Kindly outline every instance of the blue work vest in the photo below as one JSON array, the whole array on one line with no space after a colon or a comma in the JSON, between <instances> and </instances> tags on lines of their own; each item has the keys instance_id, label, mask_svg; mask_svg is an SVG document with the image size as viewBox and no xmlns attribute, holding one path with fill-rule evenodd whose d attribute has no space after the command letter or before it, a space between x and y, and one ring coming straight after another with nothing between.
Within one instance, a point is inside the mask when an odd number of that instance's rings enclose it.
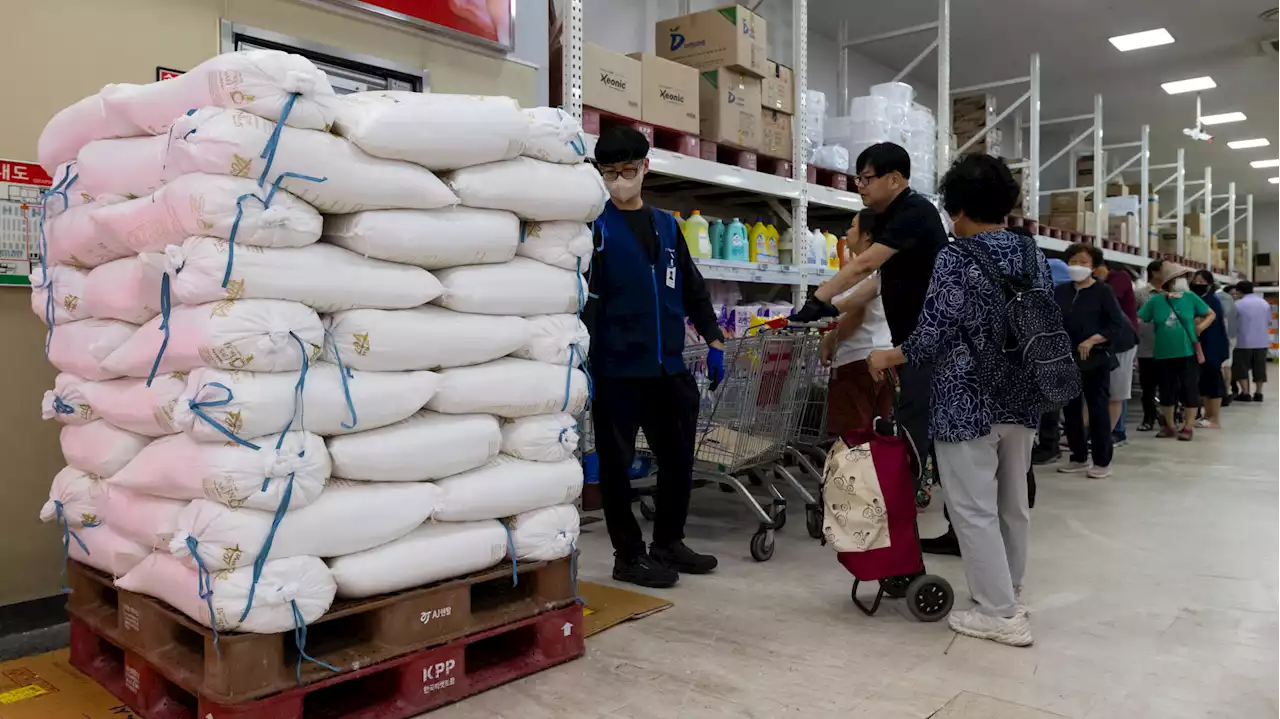
<instances>
[{"instance_id":1,"label":"blue work vest","mask_svg":"<svg viewBox=\"0 0 1280 719\"><path fill-rule=\"evenodd\" d=\"M628 378L684 373L685 311L683 305L683 281L677 260L677 243L683 241L675 217L664 211L651 208L660 246L656 261L651 260L620 211L610 200L598 222L601 242L594 259L592 281L598 305L590 352L592 373L598 376Z\"/></svg>"}]
</instances>

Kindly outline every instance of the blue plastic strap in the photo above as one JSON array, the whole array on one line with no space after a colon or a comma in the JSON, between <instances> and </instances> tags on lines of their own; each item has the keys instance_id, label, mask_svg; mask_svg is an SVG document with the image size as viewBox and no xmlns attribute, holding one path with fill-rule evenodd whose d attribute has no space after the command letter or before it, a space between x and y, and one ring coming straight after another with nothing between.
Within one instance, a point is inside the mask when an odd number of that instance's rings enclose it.
<instances>
[{"instance_id":1,"label":"blue plastic strap","mask_svg":"<svg viewBox=\"0 0 1280 719\"><path fill-rule=\"evenodd\" d=\"M256 592L256 587L260 579L278 528L286 513L290 503L294 482L294 474L291 473L279 504L274 514L271 526L266 538L253 565L252 579L245 607L240 618L240 622L244 621L251 609Z\"/></svg>"},{"instance_id":2,"label":"blue plastic strap","mask_svg":"<svg viewBox=\"0 0 1280 719\"><path fill-rule=\"evenodd\" d=\"M579 133L576 138L568 143L578 156L585 157L586 151L585 139L583 138L581 133Z\"/></svg>"},{"instance_id":3,"label":"blue plastic strap","mask_svg":"<svg viewBox=\"0 0 1280 719\"><path fill-rule=\"evenodd\" d=\"M237 212L228 239L228 259L222 282L220 287L227 288L234 263L235 243L239 227L243 214L243 203L245 199L251 198L259 201L265 208L266 204L263 200L252 193L245 193L238 197L236 201Z\"/></svg>"},{"instance_id":4,"label":"blue plastic strap","mask_svg":"<svg viewBox=\"0 0 1280 719\"><path fill-rule=\"evenodd\" d=\"M53 407L56 413L61 414L74 414L75 408L68 404L59 397L55 395L53 399Z\"/></svg>"},{"instance_id":5,"label":"blue plastic strap","mask_svg":"<svg viewBox=\"0 0 1280 719\"><path fill-rule=\"evenodd\" d=\"M346 368L342 362L339 349L336 340L331 333L327 333L339 371L346 402L351 418L351 424L344 422L340 425L346 429L353 429L358 423L358 419L349 387L348 381L352 376L350 369Z\"/></svg>"},{"instance_id":6,"label":"blue plastic strap","mask_svg":"<svg viewBox=\"0 0 1280 719\"><path fill-rule=\"evenodd\" d=\"M306 624L295 599L291 603L295 626L294 631L295 643L299 653L299 658L297 666L297 682L301 684L301 671L303 660L309 661L336 673L342 670L325 662L316 659L305 652L306 637L307 631Z\"/></svg>"},{"instance_id":7,"label":"blue plastic strap","mask_svg":"<svg viewBox=\"0 0 1280 719\"><path fill-rule=\"evenodd\" d=\"M527 232L527 222L522 220L520 223L520 234L519 243L524 244L526 240Z\"/></svg>"},{"instance_id":8,"label":"blue plastic strap","mask_svg":"<svg viewBox=\"0 0 1280 719\"><path fill-rule=\"evenodd\" d=\"M54 295L54 289L51 277L47 277L43 285L46 290L45 313L45 320L47 327L46 341L44 349L46 358L48 358L51 346L52 336L55 327L56 311L56 301Z\"/></svg>"},{"instance_id":9,"label":"blue plastic strap","mask_svg":"<svg viewBox=\"0 0 1280 719\"><path fill-rule=\"evenodd\" d=\"M188 401L188 406L196 416L214 428L229 439L242 446L256 450L260 449L260 447L237 436L206 413L204 409L228 405L234 398L231 390L221 383L214 382L201 386L201 391L207 387L211 387L223 390L227 394L224 398L219 400L197 401L193 399Z\"/></svg>"},{"instance_id":10,"label":"blue plastic strap","mask_svg":"<svg viewBox=\"0 0 1280 719\"><path fill-rule=\"evenodd\" d=\"M65 582L71 539L75 541L86 555L90 554L88 548L77 534L70 528L63 503L58 500L54 500L56 518L63 532L63 552L62 575L64 587L64 592L69 592Z\"/></svg>"},{"instance_id":11,"label":"blue plastic strap","mask_svg":"<svg viewBox=\"0 0 1280 719\"><path fill-rule=\"evenodd\" d=\"M169 324L171 307L170 286L170 278L169 273L165 272L162 277L160 293L160 307L161 321L159 329L165 334L147 379L146 386L150 387L156 375L170 339L170 331Z\"/></svg>"},{"instance_id":12,"label":"blue plastic strap","mask_svg":"<svg viewBox=\"0 0 1280 719\"><path fill-rule=\"evenodd\" d=\"M601 240L600 245L594 248L596 252L602 252L605 247L605 241L607 237L606 223L600 223L600 238ZM596 223L594 220L590 225L593 236L596 228Z\"/></svg>"},{"instance_id":13,"label":"blue plastic strap","mask_svg":"<svg viewBox=\"0 0 1280 719\"><path fill-rule=\"evenodd\" d=\"M259 187L263 187L274 161L280 135L299 93L292 93L284 105L280 117L267 142L259 158L267 160L258 182Z\"/></svg>"},{"instance_id":14,"label":"blue plastic strap","mask_svg":"<svg viewBox=\"0 0 1280 719\"><path fill-rule=\"evenodd\" d=\"M294 410L289 421L278 437L275 446L275 451L280 452L287 435L291 429L295 416L299 419L300 424L305 428L305 408L304 399L306 378L309 370L309 358L305 345L295 333L290 331L290 336L298 346L301 356L301 370L294 389ZM261 486L261 491L268 491L272 477L266 476ZM304 456L305 450L298 453L299 457Z\"/></svg>"},{"instance_id":15,"label":"blue plastic strap","mask_svg":"<svg viewBox=\"0 0 1280 719\"><path fill-rule=\"evenodd\" d=\"M210 627L213 631L215 651L219 652L219 635L217 627L217 623L212 600L213 595L212 582L212 577L198 551L198 541L195 537L187 536L185 544L197 567L198 587L198 596L205 601L208 609Z\"/></svg>"},{"instance_id":16,"label":"blue plastic strap","mask_svg":"<svg viewBox=\"0 0 1280 719\"><path fill-rule=\"evenodd\" d=\"M510 526L504 521L501 523L507 535L508 551L511 558L512 574L513 586L518 586L518 574L516 554L515 550L513 537Z\"/></svg>"},{"instance_id":17,"label":"blue plastic strap","mask_svg":"<svg viewBox=\"0 0 1280 719\"><path fill-rule=\"evenodd\" d=\"M319 183L327 182L327 176L320 178L315 177L292 172L284 172L275 180L270 191L268 193L265 201L264 206L269 207L275 195L281 188L281 184L285 179L292 178L304 180Z\"/></svg>"}]
</instances>

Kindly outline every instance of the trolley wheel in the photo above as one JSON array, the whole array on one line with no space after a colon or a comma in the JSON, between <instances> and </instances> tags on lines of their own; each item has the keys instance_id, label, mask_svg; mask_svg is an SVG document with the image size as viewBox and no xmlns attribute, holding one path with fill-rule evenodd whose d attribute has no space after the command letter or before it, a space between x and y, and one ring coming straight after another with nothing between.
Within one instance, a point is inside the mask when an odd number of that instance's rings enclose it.
<instances>
[{"instance_id":1,"label":"trolley wheel","mask_svg":"<svg viewBox=\"0 0 1280 719\"><path fill-rule=\"evenodd\" d=\"M908 596L909 587L912 583L913 577L909 575L904 576L896 576L883 579L879 582L887 597L897 599L903 598Z\"/></svg>"},{"instance_id":2,"label":"trolley wheel","mask_svg":"<svg viewBox=\"0 0 1280 719\"><path fill-rule=\"evenodd\" d=\"M654 521L656 514L656 510L650 503L643 499L639 501L640 512L643 518L648 521Z\"/></svg>"},{"instance_id":3,"label":"trolley wheel","mask_svg":"<svg viewBox=\"0 0 1280 719\"><path fill-rule=\"evenodd\" d=\"M954 601L954 593L950 584L944 578L934 575L927 574L916 577L907 588L907 606L912 615L918 620L924 622L935 622L946 616L951 609Z\"/></svg>"},{"instance_id":4,"label":"trolley wheel","mask_svg":"<svg viewBox=\"0 0 1280 719\"><path fill-rule=\"evenodd\" d=\"M787 522L787 515L785 505L780 507L775 507L773 514L773 530L780 530L784 528Z\"/></svg>"},{"instance_id":5,"label":"trolley wheel","mask_svg":"<svg viewBox=\"0 0 1280 719\"><path fill-rule=\"evenodd\" d=\"M823 536L823 527L824 519L822 509L816 505L806 506L806 528L810 537L814 539L821 539Z\"/></svg>"},{"instance_id":6,"label":"trolley wheel","mask_svg":"<svg viewBox=\"0 0 1280 719\"><path fill-rule=\"evenodd\" d=\"M775 544L772 530L764 528L760 528L753 536L750 543L751 556L758 562L764 562L771 559L774 552Z\"/></svg>"},{"instance_id":7,"label":"trolley wheel","mask_svg":"<svg viewBox=\"0 0 1280 719\"><path fill-rule=\"evenodd\" d=\"M927 488L922 488L916 492L915 501L917 508L924 509L928 507L931 503L931 491Z\"/></svg>"}]
</instances>

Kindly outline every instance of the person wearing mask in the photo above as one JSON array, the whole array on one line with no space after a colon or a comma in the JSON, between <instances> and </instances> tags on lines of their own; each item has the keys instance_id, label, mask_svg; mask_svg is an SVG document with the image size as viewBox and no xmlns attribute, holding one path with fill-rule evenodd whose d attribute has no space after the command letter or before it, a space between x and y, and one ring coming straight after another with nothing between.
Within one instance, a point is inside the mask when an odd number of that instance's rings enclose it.
<instances>
[{"instance_id":1,"label":"person wearing mask","mask_svg":"<svg viewBox=\"0 0 1280 719\"><path fill-rule=\"evenodd\" d=\"M1137 317L1137 305L1133 279L1128 270L1123 268L1113 271L1104 260L1095 270L1095 277L1110 286L1123 313L1129 321L1135 337L1135 344L1127 351L1117 354L1118 365L1112 372L1110 378L1110 416L1112 428L1113 446L1120 447L1127 444L1126 417L1128 402L1132 393L1132 385L1137 349L1136 340L1139 324Z\"/></svg>"},{"instance_id":2,"label":"person wearing mask","mask_svg":"<svg viewBox=\"0 0 1280 719\"><path fill-rule=\"evenodd\" d=\"M1110 467L1113 451L1110 406L1111 374L1118 364L1118 359L1135 345L1134 333L1109 284L1095 279L1095 270L1104 263L1102 250L1094 245L1074 244L1065 251L1072 282L1055 288L1055 296L1063 314L1065 328L1076 348L1075 358L1081 374L1082 392L1068 403L1064 411L1071 454L1069 463L1057 470L1062 473L1086 473L1092 480L1111 477ZM1086 407L1088 414L1088 437L1084 425Z\"/></svg>"},{"instance_id":3,"label":"person wearing mask","mask_svg":"<svg viewBox=\"0 0 1280 719\"><path fill-rule=\"evenodd\" d=\"M1232 293L1234 286L1221 287L1215 292L1223 311L1221 317L1227 334L1229 351L1228 360L1222 364L1222 372L1225 386L1227 390L1222 400L1222 407L1229 407L1236 395L1235 384L1232 378L1232 359L1237 342L1238 324L1238 317L1235 298Z\"/></svg>"},{"instance_id":4,"label":"person wearing mask","mask_svg":"<svg viewBox=\"0 0 1280 719\"><path fill-rule=\"evenodd\" d=\"M944 248L937 258L917 327L897 348L872 352L867 361L874 374L902 364L934 367L930 425L947 505L961 549L967 581L977 608L952 612L948 623L957 633L1016 646L1029 646L1033 641L1027 612L1018 600L1026 568L1030 517L1026 479L1034 433L1041 414L1030 371L1010 364L1004 353L1009 321L1003 289L987 272L977 253L985 253L1000 274L1029 278L1034 287L1047 292L1053 288L1048 264L1034 242L1004 228L1004 219L1018 199L1019 187L1002 159L977 154L961 157L940 181L943 209L953 218L956 237L965 238Z\"/></svg>"},{"instance_id":5,"label":"person wearing mask","mask_svg":"<svg viewBox=\"0 0 1280 719\"><path fill-rule=\"evenodd\" d=\"M1203 404L1203 417L1195 422L1195 427L1205 429L1220 429L1222 399L1227 391L1221 369L1230 357L1228 333L1224 321L1218 320L1209 325L1199 335L1204 361L1200 368L1198 388ZM1203 300L1216 317L1222 318L1225 313L1215 291L1215 281L1212 273L1203 269L1195 272L1190 281L1191 292Z\"/></svg>"},{"instance_id":6,"label":"person wearing mask","mask_svg":"<svg viewBox=\"0 0 1280 719\"><path fill-rule=\"evenodd\" d=\"M1136 429L1140 432L1151 432L1162 418L1159 413L1157 401L1158 377L1155 367L1154 350L1154 328L1152 324L1144 321L1139 316L1137 354L1139 383L1143 413L1143 420ZM1140 308L1149 301L1154 289L1152 285L1162 268L1164 260L1155 260L1147 265L1145 277L1135 285L1135 305Z\"/></svg>"},{"instance_id":7,"label":"person wearing mask","mask_svg":"<svg viewBox=\"0 0 1280 719\"><path fill-rule=\"evenodd\" d=\"M893 343L899 345L915 330L937 255L948 242L939 212L929 199L908 188L911 172L910 158L904 147L885 141L868 147L856 159L855 185L865 205L876 212L876 220L871 230L872 245L817 288L813 296L795 316L798 321L813 321L822 317L852 312L876 296L873 286L867 284L841 301L838 309L831 304L836 298L875 272L879 272L879 287ZM928 362L901 368L898 378L899 391L895 417L911 438L921 462L929 455L929 420L933 368Z\"/></svg>"},{"instance_id":8,"label":"person wearing mask","mask_svg":"<svg viewBox=\"0 0 1280 719\"><path fill-rule=\"evenodd\" d=\"M892 413L893 390L885 380L872 378L865 359L873 350L891 348L892 343L883 303L878 293L869 302L841 315L836 329L825 334L820 349L820 358L823 365L832 366L827 402L828 430L831 435L841 436L852 430L873 428L875 417L890 417ZM872 244L870 230L874 223L875 211L868 208L858 212L845 238L852 259L866 252ZM873 273L842 295L835 298L837 304L866 284L879 285L879 276Z\"/></svg>"},{"instance_id":9,"label":"person wearing mask","mask_svg":"<svg viewBox=\"0 0 1280 719\"><path fill-rule=\"evenodd\" d=\"M1046 413L1042 416L1037 433L1036 445L1033 450L1032 461L1033 465L1044 465L1057 463L1061 458L1061 451L1059 446L1061 438L1061 412L1054 410ZM1059 258L1050 258L1047 260L1051 273L1053 283L1055 287L1071 283L1067 263Z\"/></svg>"},{"instance_id":10,"label":"person wearing mask","mask_svg":"<svg viewBox=\"0 0 1280 719\"><path fill-rule=\"evenodd\" d=\"M588 300L582 317L591 335L590 364L594 380L593 417L604 516L615 552L614 580L658 589L675 585L681 573L704 574L716 569L716 558L691 551L683 541L690 496L700 393L683 360L686 316L708 345L707 370L713 389L724 376L723 339L707 288L670 213L647 206L640 195L648 164L649 142L634 128L619 127L600 135L594 158L611 197L596 225L596 249L591 262ZM641 428L658 463L653 541L648 551L631 506L633 495L628 474Z\"/></svg>"},{"instance_id":11,"label":"person wearing mask","mask_svg":"<svg viewBox=\"0 0 1280 719\"><path fill-rule=\"evenodd\" d=\"M1239 327L1237 334L1237 346L1234 354L1232 376L1241 389L1235 401L1248 402L1263 402L1263 386L1267 380L1266 372L1267 352L1270 342L1269 331L1272 314L1271 307L1260 295L1254 294L1253 282L1241 281L1236 288L1241 297L1235 302ZM1252 381L1254 393L1250 394L1250 381Z\"/></svg>"},{"instance_id":12,"label":"person wearing mask","mask_svg":"<svg viewBox=\"0 0 1280 719\"><path fill-rule=\"evenodd\" d=\"M1215 315L1201 298L1190 292L1188 277L1192 270L1166 260L1153 283L1157 289L1139 311L1139 319L1154 326L1154 366L1158 384L1159 400L1164 421L1158 436L1162 438L1176 437L1181 441L1192 441L1194 434L1192 426L1196 411L1201 405L1198 389L1200 366L1204 359L1198 337L1215 319ZM1176 428L1174 410L1180 400L1183 406L1183 422L1181 428Z\"/></svg>"}]
</instances>

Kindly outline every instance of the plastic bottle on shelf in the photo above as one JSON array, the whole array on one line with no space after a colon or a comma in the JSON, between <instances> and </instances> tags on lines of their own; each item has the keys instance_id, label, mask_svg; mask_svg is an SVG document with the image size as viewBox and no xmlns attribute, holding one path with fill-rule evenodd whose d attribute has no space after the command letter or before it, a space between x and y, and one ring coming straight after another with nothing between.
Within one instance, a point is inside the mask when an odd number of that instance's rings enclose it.
<instances>
[{"instance_id":1,"label":"plastic bottle on shelf","mask_svg":"<svg viewBox=\"0 0 1280 719\"><path fill-rule=\"evenodd\" d=\"M765 263L769 262L768 245L768 237L766 227L760 218L757 218L757 222L750 226L748 233L749 235L749 246L750 262Z\"/></svg>"},{"instance_id":2,"label":"plastic bottle on shelf","mask_svg":"<svg viewBox=\"0 0 1280 719\"><path fill-rule=\"evenodd\" d=\"M807 263L811 266L816 266L821 267L826 265L826 241L825 236L820 229L813 229L810 234L806 258Z\"/></svg>"},{"instance_id":3,"label":"plastic bottle on shelf","mask_svg":"<svg viewBox=\"0 0 1280 719\"><path fill-rule=\"evenodd\" d=\"M712 247L709 235L709 224L701 215L699 210L693 210L691 216L683 223L683 234L691 255L695 258L708 259L712 257Z\"/></svg>"},{"instance_id":4,"label":"plastic bottle on shelf","mask_svg":"<svg viewBox=\"0 0 1280 719\"><path fill-rule=\"evenodd\" d=\"M839 242L838 238L832 233L824 232L826 253L826 266L831 269L839 269L840 265Z\"/></svg>"},{"instance_id":5,"label":"plastic bottle on shelf","mask_svg":"<svg viewBox=\"0 0 1280 719\"><path fill-rule=\"evenodd\" d=\"M726 235L726 228L724 223L720 219L716 219L709 225L709 236L712 248L712 258L721 260L726 259L727 254L725 241Z\"/></svg>"},{"instance_id":6,"label":"plastic bottle on shelf","mask_svg":"<svg viewBox=\"0 0 1280 719\"><path fill-rule=\"evenodd\" d=\"M725 238L726 251L725 255L727 260L746 262L750 260L750 253L747 228L736 216L731 223L727 226Z\"/></svg>"},{"instance_id":7,"label":"plastic bottle on shelf","mask_svg":"<svg viewBox=\"0 0 1280 719\"><path fill-rule=\"evenodd\" d=\"M781 263L780 240L779 232L773 224L769 224L765 227L770 259L774 263Z\"/></svg>"},{"instance_id":8,"label":"plastic bottle on shelf","mask_svg":"<svg viewBox=\"0 0 1280 719\"><path fill-rule=\"evenodd\" d=\"M778 250L779 264L786 265L793 265L798 264L796 251L795 238L792 228L788 228L781 233L778 242Z\"/></svg>"},{"instance_id":9,"label":"plastic bottle on shelf","mask_svg":"<svg viewBox=\"0 0 1280 719\"><path fill-rule=\"evenodd\" d=\"M672 214L682 232L683 232L685 225L685 221L679 211L673 211Z\"/></svg>"}]
</instances>

